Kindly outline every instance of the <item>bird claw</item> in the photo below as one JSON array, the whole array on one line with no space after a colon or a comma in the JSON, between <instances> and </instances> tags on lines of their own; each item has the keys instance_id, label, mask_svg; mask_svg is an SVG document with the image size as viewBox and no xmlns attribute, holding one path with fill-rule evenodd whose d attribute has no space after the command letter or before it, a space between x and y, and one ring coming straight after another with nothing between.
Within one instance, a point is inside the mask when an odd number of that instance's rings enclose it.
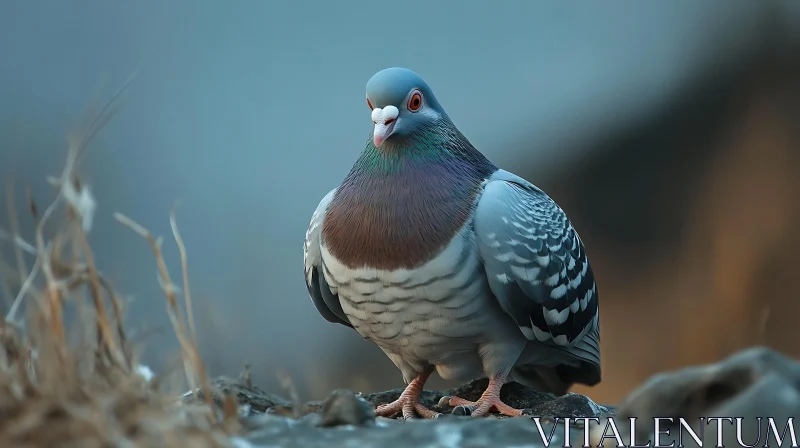
<instances>
[{"instance_id":1,"label":"bird claw","mask_svg":"<svg viewBox=\"0 0 800 448\"><path fill-rule=\"evenodd\" d=\"M454 408L452 412L453 415L464 416L480 417L488 414L491 409L496 409L500 414L515 417L523 415L523 411L512 407L502 402L499 397L489 396L484 395L477 401L471 401L458 397L445 396L440 399L439 406L443 408L445 404Z\"/></svg>"},{"instance_id":2,"label":"bird claw","mask_svg":"<svg viewBox=\"0 0 800 448\"><path fill-rule=\"evenodd\" d=\"M418 374L408 385L398 399L388 404L378 406L376 409L376 416L389 417L401 411L404 419L415 419L418 415L427 419L433 419L438 418L442 414L431 410L424 406L420 401L420 397L424 383L432 372L432 368L429 368Z\"/></svg>"},{"instance_id":3,"label":"bird claw","mask_svg":"<svg viewBox=\"0 0 800 448\"><path fill-rule=\"evenodd\" d=\"M421 418L432 419L437 418L442 414L429 409L419 402L418 398L402 396L391 403L376 407L376 416L390 417L398 412L402 412L402 415L405 420L416 419L418 414Z\"/></svg>"},{"instance_id":4,"label":"bird claw","mask_svg":"<svg viewBox=\"0 0 800 448\"><path fill-rule=\"evenodd\" d=\"M419 402L413 404L413 408L417 414L424 418L429 419L435 419L439 418L442 414L438 412L432 410L426 407Z\"/></svg>"}]
</instances>

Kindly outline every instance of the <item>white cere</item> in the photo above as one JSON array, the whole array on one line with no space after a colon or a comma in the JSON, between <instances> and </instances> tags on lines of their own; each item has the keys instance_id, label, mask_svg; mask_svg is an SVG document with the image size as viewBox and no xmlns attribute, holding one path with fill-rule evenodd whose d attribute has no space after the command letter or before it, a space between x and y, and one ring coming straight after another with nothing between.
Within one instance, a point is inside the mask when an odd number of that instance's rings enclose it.
<instances>
[{"instance_id":1,"label":"white cere","mask_svg":"<svg viewBox=\"0 0 800 448\"><path fill-rule=\"evenodd\" d=\"M389 105L383 108L374 108L372 111L371 116L373 123L378 124L384 124L388 121L396 119L399 115L399 111L398 108L392 105Z\"/></svg>"}]
</instances>

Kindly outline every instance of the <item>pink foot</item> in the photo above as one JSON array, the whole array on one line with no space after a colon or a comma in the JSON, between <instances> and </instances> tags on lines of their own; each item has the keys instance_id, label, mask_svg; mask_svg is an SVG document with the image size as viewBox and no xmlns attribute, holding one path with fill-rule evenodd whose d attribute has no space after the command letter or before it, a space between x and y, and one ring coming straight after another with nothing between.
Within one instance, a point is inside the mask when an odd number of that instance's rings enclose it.
<instances>
[{"instance_id":1,"label":"pink foot","mask_svg":"<svg viewBox=\"0 0 800 448\"><path fill-rule=\"evenodd\" d=\"M424 384L432 372L432 368L421 373L410 382L398 399L391 403L376 407L376 416L389 417L400 411L405 419L409 419L416 418L416 414L424 418L429 419L437 418L441 414L431 410L421 404L419 400Z\"/></svg>"},{"instance_id":2,"label":"pink foot","mask_svg":"<svg viewBox=\"0 0 800 448\"><path fill-rule=\"evenodd\" d=\"M491 409L495 409L503 415L516 417L522 415L522 410L514 408L502 402L499 396L500 390L505 381L505 376L497 376L490 379L489 385L478 400L474 402L458 397L443 397L438 404L442 406L446 403L456 408L452 412L453 415L470 415L473 417L478 417L486 415Z\"/></svg>"}]
</instances>

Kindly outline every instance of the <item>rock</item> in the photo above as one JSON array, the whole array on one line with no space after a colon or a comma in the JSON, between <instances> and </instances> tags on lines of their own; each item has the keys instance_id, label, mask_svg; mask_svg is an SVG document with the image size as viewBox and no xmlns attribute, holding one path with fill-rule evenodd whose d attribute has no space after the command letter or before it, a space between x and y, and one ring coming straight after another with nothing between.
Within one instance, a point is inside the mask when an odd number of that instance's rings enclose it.
<instances>
[{"instance_id":1,"label":"rock","mask_svg":"<svg viewBox=\"0 0 800 448\"><path fill-rule=\"evenodd\" d=\"M716 441L717 431L716 421L699 426L700 418L717 417L743 417L742 438L748 445L760 437L762 447L767 428L766 417L772 417L781 432L788 418L800 416L800 363L767 348L756 347L745 350L717 363L686 368L672 372L655 375L626 397L620 405L617 414L618 421L632 417L651 422L654 417L673 417L675 424L663 426L669 427L673 436L679 430L677 418L683 418L688 423L694 423L695 430L707 441ZM638 444L653 440L653 424L636 425L635 436ZM736 441L735 427L733 422L723 424L723 440ZM661 437L661 445L668 445L675 437ZM687 435L683 441L686 446L691 446L692 439ZM764 421L759 433L757 417L762 417Z\"/></svg>"},{"instance_id":2,"label":"rock","mask_svg":"<svg viewBox=\"0 0 800 448\"><path fill-rule=\"evenodd\" d=\"M320 427L330 427L344 425L360 425L358 426L373 425L375 422L375 413L374 406L369 403L362 397L348 390L336 390L324 402L321 409L321 419L318 424Z\"/></svg>"},{"instance_id":3,"label":"rock","mask_svg":"<svg viewBox=\"0 0 800 448\"><path fill-rule=\"evenodd\" d=\"M538 405L525 409L525 414L530 415L544 417L580 418L589 417L602 417L613 416L615 413L615 407L606 405L599 405L592 401L589 397L575 393L567 393L569 394L543 402Z\"/></svg>"}]
</instances>

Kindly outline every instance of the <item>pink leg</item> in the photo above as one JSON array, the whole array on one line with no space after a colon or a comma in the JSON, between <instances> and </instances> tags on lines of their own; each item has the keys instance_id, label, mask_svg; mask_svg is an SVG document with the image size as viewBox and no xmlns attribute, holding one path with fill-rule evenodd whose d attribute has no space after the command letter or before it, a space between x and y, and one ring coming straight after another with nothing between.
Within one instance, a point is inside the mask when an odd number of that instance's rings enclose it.
<instances>
[{"instance_id":1,"label":"pink leg","mask_svg":"<svg viewBox=\"0 0 800 448\"><path fill-rule=\"evenodd\" d=\"M375 412L377 416L389 417L401 410L405 419L415 418L415 412L424 418L431 419L438 417L440 413L431 410L422 405L419 400L424 385L434 368L429 368L419 374L409 383L398 399L391 403L378 406Z\"/></svg>"},{"instance_id":2,"label":"pink leg","mask_svg":"<svg viewBox=\"0 0 800 448\"><path fill-rule=\"evenodd\" d=\"M459 397L443 397L439 404L446 401L451 406L456 407L452 414L470 415L473 417L478 417L486 415L493 408L504 415L511 416L522 416L522 410L514 408L504 403L500 399L500 391L505 381L505 375L500 375L490 378L489 384L477 402L472 402Z\"/></svg>"}]
</instances>

